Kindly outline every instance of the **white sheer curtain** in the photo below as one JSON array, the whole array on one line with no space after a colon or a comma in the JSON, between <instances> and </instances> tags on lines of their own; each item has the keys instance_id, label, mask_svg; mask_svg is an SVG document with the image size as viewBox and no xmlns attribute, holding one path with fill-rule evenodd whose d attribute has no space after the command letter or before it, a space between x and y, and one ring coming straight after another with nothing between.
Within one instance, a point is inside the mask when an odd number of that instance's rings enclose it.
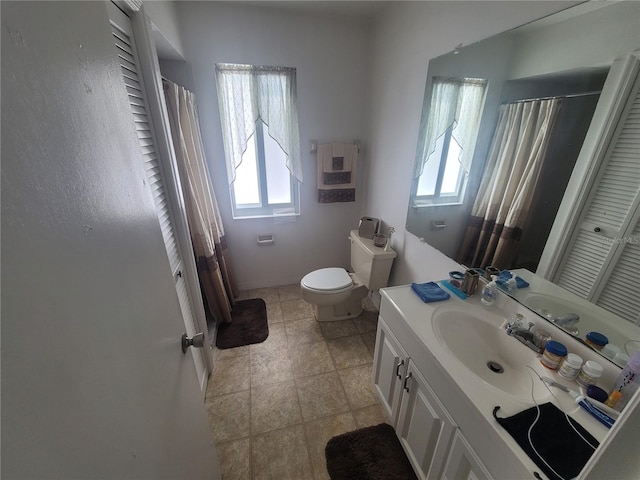
<instances>
[{"instance_id":1,"label":"white sheer curtain","mask_svg":"<svg viewBox=\"0 0 640 480\"><path fill-rule=\"evenodd\" d=\"M556 118L562 104L561 99L549 99L514 103L501 106L499 120L495 131L480 187L472 210L469 224L462 244L458 261L469 265L481 267L491 265L501 268L511 268L511 263L525 223Z\"/></svg>"},{"instance_id":2,"label":"white sheer curtain","mask_svg":"<svg viewBox=\"0 0 640 480\"><path fill-rule=\"evenodd\" d=\"M268 133L279 145L285 154L287 167L291 173L299 182L303 181L297 113L296 72L295 68L226 64L216 64L216 75L218 96L229 185L235 180L235 170L241 162L243 154L247 147L247 141L256 130L256 121L260 118L266 126Z\"/></svg>"},{"instance_id":3,"label":"white sheer curtain","mask_svg":"<svg viewBox=\"0 0 640 480\"><path fill-rule=\"evenodd\" d=\"M443 135L449 127L453 126L452 135L461 147L459 158L462 167L467 174L470 170L475 142L480 122L485 93L486 80L476 79L433 77L432 88L430 103L425 102L419 135L419 142L414 174L416 178L422 174L425 164L435 149L437 139Z\"/></svg>"}]
</instances>

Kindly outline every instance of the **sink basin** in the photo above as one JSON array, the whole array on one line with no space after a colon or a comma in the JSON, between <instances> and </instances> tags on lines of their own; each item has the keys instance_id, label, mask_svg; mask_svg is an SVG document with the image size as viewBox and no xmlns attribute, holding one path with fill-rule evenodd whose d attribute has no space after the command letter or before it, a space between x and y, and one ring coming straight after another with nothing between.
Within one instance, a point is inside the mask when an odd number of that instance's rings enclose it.
<instances>
[{"instance_id":1,"label":"sink basin","mask_svg":"<svg viewBox=\"0 0 640 480\"><path fill-rule=\"evenodd\" d=\"M479 379L506 394L527 401L531 401L532 385L535 397L538 403L551 395L529 366L541 375L548 374L540 363L535 352L529 349L514 338L507 335L501 327L505 320L488 312L470 312L460 309L443 309L434 313L433 324L436 336L440 342L450 353Z\"/></svg>"}]
</instances>

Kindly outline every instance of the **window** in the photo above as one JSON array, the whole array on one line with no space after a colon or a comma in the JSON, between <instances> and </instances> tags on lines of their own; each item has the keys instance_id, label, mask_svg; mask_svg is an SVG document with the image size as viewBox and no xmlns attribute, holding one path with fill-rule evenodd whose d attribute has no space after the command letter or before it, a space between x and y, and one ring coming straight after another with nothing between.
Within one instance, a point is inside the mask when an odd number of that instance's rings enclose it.
<instances>
[{"instance_id":1,"label":"window","mask_svg":"<svg viewBox=\"0 0 640 480\"><path fill-rule=\"evenodd\" d=\"M271 67L229 64L216 64L216 77L227 172L234 218L245 218L299 214L299 185L302 181L302 174L296 104L296 85L295 68Z\"/></svg>"},{"instance_id":2,"label":"window","mask_svg":"<svg viewBox=\"0 0 640 480\"><path fill-rule=\"evenodd\" d=\"M417 152L415 176L412 188L413 205L417 207L444 204L458 204L463 202L465 189L471 163L485 96L486 80L478 79L433 77L432 90L429 102L425 102Z\"/></svg>"}]
</instances>

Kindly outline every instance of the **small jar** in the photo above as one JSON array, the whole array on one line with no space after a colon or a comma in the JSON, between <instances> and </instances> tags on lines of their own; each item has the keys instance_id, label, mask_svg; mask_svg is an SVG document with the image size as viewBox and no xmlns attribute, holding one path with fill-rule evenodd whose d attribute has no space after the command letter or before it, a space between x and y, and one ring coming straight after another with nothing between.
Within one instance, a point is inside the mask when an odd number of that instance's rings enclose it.
<instances>
[{"instance_id":1,"label":"small jar","mask_svg":"<svg viewBox=\"0 0 640 480\"><path fill-rule=\"evenodd\" d=\"M565 345L559 342L551 340L546 343L544 351L540 360L544 367L554 370L558 370L559 366L562 361L567 355L567 349Z\"/></svg>"},{"instance_id":2,"label":"small jar","mask_svg":"<svg viewBox=\"0 0 640 480\"><path fill-rule=\"evenodd\" d=\"M616 356L616 355L620 353L620 348L617 346L612 344L608 344L603 347L601 351L602 355L611 360L613 360Z\"/></svg>"},{"instance_id":3,"label":"small jar","mask_svg":"<svg viewBox=\"0 0 640 480\"><path fill-rule=\"evenodd\" d=\"M593 331L586 334L586 343L592 347L597 350L601 350L608 342L608 338L604 335L598 332Z\"/></svg>"},{"instance_id":4,"label":"small jar","mask_svg":"<svg viewBox=\"0 0 640 480\"><path fill-rule=\"evenodd\" d=\"M562 362L558 370L558 374L568 379L573 380L577 377L581 369L583 363L583 359L578 355L573 353L569 353Z\"/></svg>"},{"instance_id":5,"label":"small jar","mask_svg":"<svg viewBox=\"0 0 640 480\"><path fill-rule=\"evenodd\" d=\"M581 369L575 381L580 385L586 388L590 385L596 385L598 380L602 376L603 367L595 361L588 360L584 364Z\"/></svg>"}]
</instances>

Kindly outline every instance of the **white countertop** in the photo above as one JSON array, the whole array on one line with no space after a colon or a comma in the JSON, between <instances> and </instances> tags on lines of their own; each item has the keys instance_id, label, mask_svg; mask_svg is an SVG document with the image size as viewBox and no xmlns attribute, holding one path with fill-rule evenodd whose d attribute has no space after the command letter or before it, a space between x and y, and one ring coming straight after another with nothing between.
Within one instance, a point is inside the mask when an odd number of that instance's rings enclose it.
<instances>
[{"instance_id":1,"label":"white countertop","mask_svg":"<svg viewBox=\"0 0 640 480\"><path fill-rule=\"evenodd\" d=\"M536 399L517 397L506 394L495 386L483 380L463 364L438 338L432 320L433 316L444 309L461 308L472 310L479 315L486 314L494 322L499 322L498 329L514 313L522 313L529 320L543 328L552 332L553 338L567 345L569 352L575 352L585 359L594 359L603 365L605 371L599 385L606 390L611 387L620 370L612 364L605 365L601 358L587 347L578 343L568 335L549 325L512 299L501 293L498 301L490 307L482 305L479 293L463 301L452 294L449 300L432 303L423 303L408 285L381 289L381 293L399 312L417 341L414 345L421 344L442 373L458 387L464 398L455 400L462 400L467 407L472 407L507 445L509 445L524 464L538 470L506 431L494 419L492 413L495 406L500 405L499 417L507 417L534 406L536 402L541 404L550 401L578 422L600 442L605 438L609 430L577 405L567 393L552 387L553 397ZM566 379L543 366L533 352L514 338L508 338L523 349L523 357L528 358L527 364L541 376L549 377L573 390L580 391L579 385ZM542 382L531 372L530 377L536 382ZM473 348L474 338L469 338L469 348ZM406 343L412 343L414 339L406 338ZM441 400L447 405L447 398ZM395 334L394 326L389 324Z\"/></svg>"}]
</instances>

